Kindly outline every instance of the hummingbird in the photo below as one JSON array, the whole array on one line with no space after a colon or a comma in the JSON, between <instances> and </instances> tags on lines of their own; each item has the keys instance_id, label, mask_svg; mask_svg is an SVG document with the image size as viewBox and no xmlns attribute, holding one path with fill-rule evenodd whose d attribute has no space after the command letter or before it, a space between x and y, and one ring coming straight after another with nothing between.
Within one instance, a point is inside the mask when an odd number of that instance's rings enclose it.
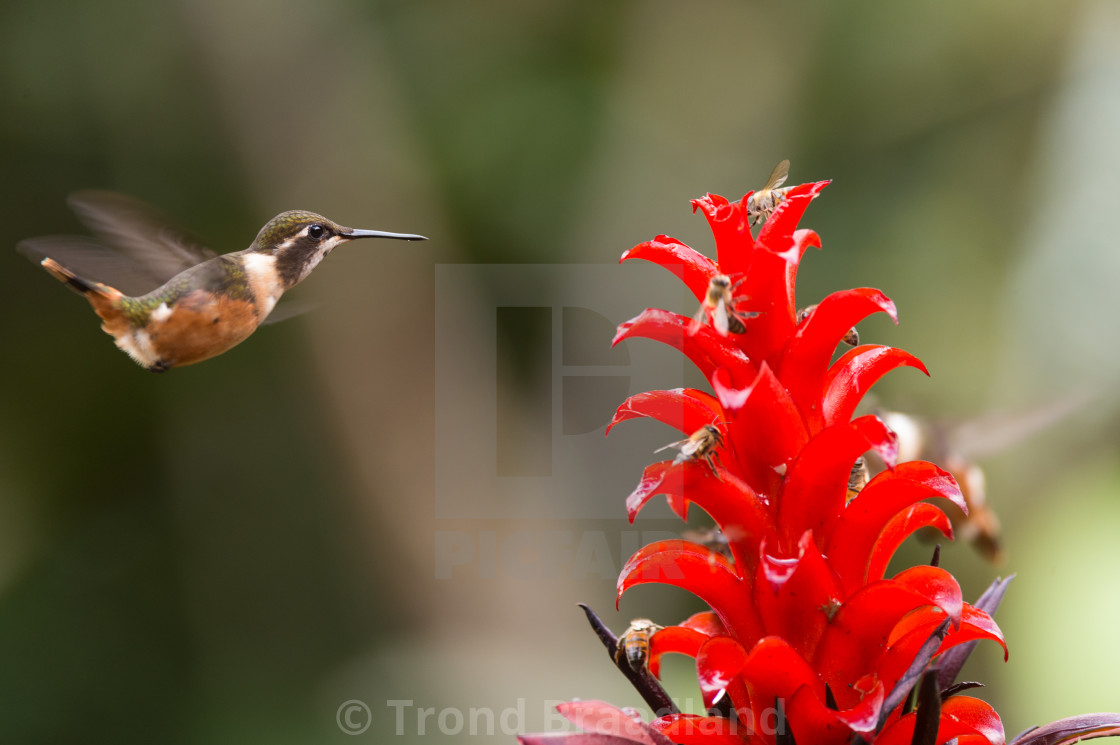
<instances>
[{"instance_id":1,"label":"hummingbird","mask_svg":"<svg viewBox=\"0 0 1120 745\"><path fill-rule=\"evenodd\" d=\"M102 321L101 329L114 338L116 346L149 371L160 372L210 359L246 340L273 311L283 294L306 278L330 251L352 240L368 238L426 240L425 236L345 227L315 213L301 210L283 212L266 223L246 250L218 255L139 200L112 192L84 191L71 195L67 203L100 240L74 236L53 236L23 240L16 249L41 264L51 275L87 299Z\"/></svg>"}]
</instances>

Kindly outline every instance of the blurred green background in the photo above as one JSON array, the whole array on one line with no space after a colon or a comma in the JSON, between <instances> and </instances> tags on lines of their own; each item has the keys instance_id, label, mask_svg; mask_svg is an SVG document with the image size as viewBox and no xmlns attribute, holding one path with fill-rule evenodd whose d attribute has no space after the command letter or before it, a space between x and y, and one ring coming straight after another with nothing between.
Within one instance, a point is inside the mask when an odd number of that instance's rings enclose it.
<instances>
[{"instance_id":1,"label":"blurred green background","mask_svg":"<svg viewBox=\"0 0 1120 745\"><path fill-rule=\"evenodd\" d=\"M1120 377L1113 214L1120 203L1120 7L1108 0L923 2L410 2L215 0L6 1L0 11L1 246L35 235L82 230L63 200L75 188L111 188L154 203L222 251L243 249L266 220L283 209L314 209L348 225L427 234L429 243L362 246L337 252L299 292L319 309L296 320L264 328L235 351L196 367L150 376L114 348L85 304L11 250L0 252L0 308L6 332L0 381L0 740L5 743L110 742L225 743L352 742L335 721L344 700L366 702L373 720L358 740L383 741L396 734L394 700L437 709L524 707L524 727L541 727L549 699L596 698L638 705L573 606L590 601L618 631L636 614L671 623L699 606L675 590L642 588L612 611L613 579L563 565L555 578L464 565L442 578L435 550L442 535L597 535L616 569L629 539L622 498L669 431L651 423L628 424L602 446L616 464L609 487L573 478L573 492L601 507L558 518L531 488L518 503L449 520L433 507L438 412L433 397L440 302L484 326L502 289L485 278L436 298L436 267L447 264L610 263L630 245L666 232L710 253L709 231L686 201L709 191L735 198L760 185L779 159L792 159L792 181L835 180L803 221L823 235L825 250L807 256L798 293L806 304L837 288L879 286L899 304L902 326L874 319L860 328L865 339L902 346L925 360L933 379L901 371L878 389L883 404L950 422L1075 400L1087 404L1052 427L986 458L990 500L1004 522L1008 562L993 569L965 545L946 546L942 560L974 599L998 573L1019 572L998 617L1012 650L1009 664L983 645L965 676L983 680L1011 735L1026 726L1075 713L1120 708L1120 647L1115 641L1120 513L1115 383ZM450 384L465 403L499 376L525 408L504 411L532 440L543 320L503 326L496 362L470 334L461 337ZM604 268L638 297L631 314L673 289L671 276L629 266ZM433 716L423 737L409 708L399 743L440 736ZM677 692L696 697L687 663L670 665ZM484 505L490 494L464 479L462 497ZM926 561L931 547L916 543L899 561ZM463 741L512 742L511 737L461 734ZM654 514L643 529L677 530Z\"/></svg>"}]
</instances>

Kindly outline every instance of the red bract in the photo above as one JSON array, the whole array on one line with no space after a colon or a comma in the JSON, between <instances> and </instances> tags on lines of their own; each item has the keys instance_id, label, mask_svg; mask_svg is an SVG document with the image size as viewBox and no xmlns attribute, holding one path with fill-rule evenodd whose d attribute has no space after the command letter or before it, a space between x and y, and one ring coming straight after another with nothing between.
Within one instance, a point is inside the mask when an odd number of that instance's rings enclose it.
<instances>
[{"instance_id":1,"label":"red bract","mask_svg":"<svg viewBox=\"0 0 1120 745\"><path fill-rule=\"evenodd\" d=\"M931 527L952 538L951 523L935 502L945 499L968 512L960 489L950 473L926 461L897 464L896 435L876 416L854 416L863 396L885 373L904 366L927 372L917 357L879 344L857 346L836 357L837 348L861 320L880 311L897 321L894 304L877 289L840 290L801 312L795 294L797 269L808 248L822 245L814 232L797 228L801 215L829 182L793 186L754 237L748 218L749 194L736 203L711 194L691 203L706 216L715 237L717 262L670 237L659 236L624 253L620 261L643 259L662 265L684 281L702 307L702 324L674 311L648 309L619 327L614 343L642 338L669 344L687 356L708 380L712 393L681 388L637 394L623 402L606 431L629 419L649 417L674 427L686 437L674 458L649 465L625 505L631 522L654 497L665 494L674 513L686 520L692 504L710 515L722 533L714 547L683 539L660 541L643 547L628 560L617 582L618 597L637 584L663 583L689 590L712 608L651 635L646 669L634 669L614 653L620 642L589 608L583 606L593 627L624 674L662 716L648 726L675 743L783 745L910 745L1005 745L1000 717L984 701L962 695L952 682L975 641L988 638L1006 647L992 615L1008 583L997 581L973 606L965 603L954 576L936 566L916 566L886 577L889 561L903 541L920 528ZM694 657L707 716L679 713L656 681L664 654ZM1040 734L1037 743L1112 732L1120 715L1100 715ZM851 481L858 458L874 450L888 468L863 485ZM593 729L565 741L590 743L606 733ZM642 732L625 741L645 741Z\"/></svg>"},{"instance_id":2,"label":"red bract","mask_svg":"<svg viewBox=\"0 0 1120 745\"><path fill-rule=\"evenodd\" d=\"M796 228L799 218L828 182L794 187L754 238L747 219L747 197L735 203L712 194L692 202L708 219L716 239L717 262L664 235L624 253L622 261L638 258L664 265L684 281L700 303L705 301L713 278L723 274L735 281L734 306L745 326L743 333L722 334L711 325L691 329L688 316L650 309L620 327L615 342L642 337L673 345L695 363L711 384L713 393L684 389L637 394L621 404L611 425L637 417L652 417L690 435L706 424L716 424L724 437L715 468L700 458L683 457L650 465L625 505L632 521L653 496L664 493L682 519L692 503L710 515L726 536L728 555L686 540L663 541L644 547L626 564L618 583L619 595L635 585L656 582L686 588L707 602L713 611L657 633L652 639L650 669L657 674L663 653L694 656L706 706L726 696L737 713L731 733L702 718L674 715L654 724L677 742L776 741L766 715L782 700L794 741L816 745L901 736L907 718L889 720L880 708L923 644L947 617L951 623L939 651L983 637L1004 643L990 616L962 602L960 587L949 573L931 566L915 567L888 578L883 575L896 548L914 531L930 525L951 536L948 518L927 499L938 496L965 508L959 488L949 474L929 463L913 462L896 467L895 435L875 416L852 417L863 395L886 372L905 365L926 372L920 361L905 352L877 345L857 346L834 361L835 351L848 330L875 312L897 318L894 304L878 290L863 288L832 293L800 321L795 291L797 268L807 248L821 246L816 233ZM1002 731L974 709L963 709L947 700L942 716L963 724L942 738L979 736L1002 745ZM890 466L850 499L848 481L855 460L872 449Z\"/></svg>"}]
</instances>

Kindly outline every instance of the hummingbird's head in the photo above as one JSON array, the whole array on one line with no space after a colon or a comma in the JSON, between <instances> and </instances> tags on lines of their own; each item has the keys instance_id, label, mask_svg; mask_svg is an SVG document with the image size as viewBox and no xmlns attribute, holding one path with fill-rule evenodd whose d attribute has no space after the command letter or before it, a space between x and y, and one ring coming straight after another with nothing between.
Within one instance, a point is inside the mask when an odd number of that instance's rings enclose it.
<instances>
[{"instance_id":1,"label":"hummingbird's head","mask_svg":"<svg viewBox=\"0 0 1120 745\"><path fill-rule=\"evenodd\" d=\"M263 227L250 247L252 251L274 257L277 274L285 288L290 288L304 279L326 255L339 245L360 238L388 238L404 240L426 240L425 236L344 227L318 214L305 211L289 211L277 215Z\"/></svg>"}]
</instances>

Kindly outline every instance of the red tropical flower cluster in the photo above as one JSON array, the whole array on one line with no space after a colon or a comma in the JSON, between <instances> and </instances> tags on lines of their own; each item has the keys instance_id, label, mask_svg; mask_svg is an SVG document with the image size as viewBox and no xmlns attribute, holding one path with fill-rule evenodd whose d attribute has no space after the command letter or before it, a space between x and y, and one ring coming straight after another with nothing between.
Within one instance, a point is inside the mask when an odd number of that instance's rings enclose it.
<instances>
[{"instance_id":1,"label":"red tropical flower cluster","mask_svg":"<svg viewBox=\"0 0 1120 745\"><path fill-rule=\"evenodd\" d=\"M895 549L917 529L932 527L951 537L950 520L929 498L946 499L967 511L957 484L945 470L926 462L896 463L896 437L875 415L854 416L864 394L884 374L903 365L926 371L917 357L882 345L857 345L834 359L848 332L871 313L884 312L895 319L895 305L877 289L840 290L800 313L795 295L796 271L807 249L821 246L816 232L797 228L802 214L828 181L791 187L754 237L751 193L736 203L711 194L692 202L707 218L716 239L717 262L674 239L661 235L624 253L621 260L644 259L663 265L683 280L702 306L697 318L652 308L620 326L615 341L648 338L675 346L702 371L713 391L678 389L638 394L621 405L610 426L635 417L652 417L683 432L677 457L650 465L625 503L631 522L653 497L664 494L682 520L694 504L713 518L725 542L717 548L684 539L646 545L627 561L618 582L618 595L642 583L665 583L691 591L712 609L650 635L646 670L625 671L638 686L657 678L664 653L693 656L708 715L669 713L624 735L600 730L615 709L599 702L569 705L564 714L588 731L581 735L522 736L522 742L643 742L838 745L849 742L1004 745L1003 725L991 706L951 685L973 641L988 639L1005 644L989 613L998 603L1006 583L998 583L974 606L965 602L954 576L936 566L918 566L885 576ZM872 450L888 467L865 484L849 484L858 459ZM608 631L600 630L607 646L618 643Z\"/></svg>"}]
</instances>

